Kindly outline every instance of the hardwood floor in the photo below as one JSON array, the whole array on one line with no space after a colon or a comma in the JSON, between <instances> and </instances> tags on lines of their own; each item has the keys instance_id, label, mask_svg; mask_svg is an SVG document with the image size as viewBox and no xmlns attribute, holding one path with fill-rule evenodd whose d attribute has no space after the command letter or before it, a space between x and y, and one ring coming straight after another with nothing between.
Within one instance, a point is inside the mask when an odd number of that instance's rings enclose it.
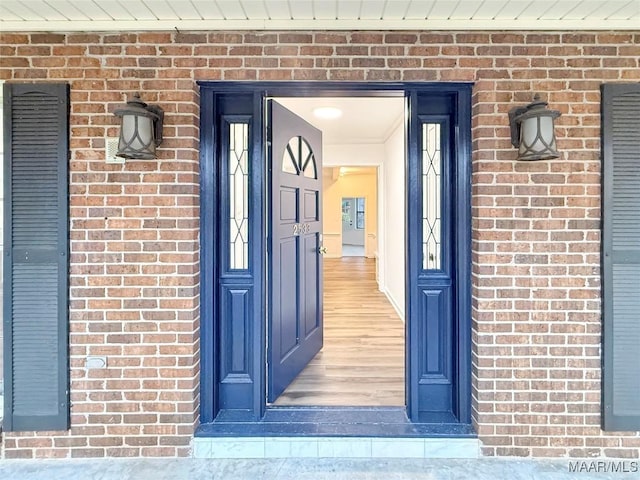
<instances>
[{"instance_id":1,"label":"hardwood floor","mask_svg":"<svg viewBox=\"0 0 640 480\"><path fill-rule=\"evenodd\" d=\"M344 257L340 259L324 259L324 347L276 401L274 405L355 406L404 406L404 325L384 294L379 291L375 276L375 260L362 257Z\"/></svg>"}]
</instances>

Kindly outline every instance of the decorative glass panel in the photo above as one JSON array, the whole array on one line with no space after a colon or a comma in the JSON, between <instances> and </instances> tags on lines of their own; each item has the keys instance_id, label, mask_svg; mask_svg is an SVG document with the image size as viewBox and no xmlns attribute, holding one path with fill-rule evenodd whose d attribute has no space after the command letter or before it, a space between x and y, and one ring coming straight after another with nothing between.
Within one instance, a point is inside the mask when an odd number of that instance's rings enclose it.
<instances>
[{"instance_id":1,"label":"decorative glass panel","mask_svg":"<svg viewBox=\"0 0 640 480\"><path fill-rule=\"evenodd\" d=\"M422 211L423 225L423 269L440 269L441 263L441 174L442 170L441 159L440 124L436 123L423 123L422 128L422 179L423 201Z\"/></svg>"},{"instance_id":2,"label":"decorative glass panel","mask_svg":"<svg viewBox=\"0 0 640 480\"><path fill-rule=\"evenodd\" d=\"M317 178L317 169L314 155L308 142L302 136L297 136L290 139L283 156L282 165L282 171L296 175L302 174L308 178Z\"/></svg>"},{"instance_id":3,"label":"decorative glass panel","mask_svg":"<svg viewBox=\"0 0 640 480\"><path fill-rule=\"evenodd\" d=\"M230 269L248 269L248 158L249 146L248 123L230 123L229 128L229 180L230 230Z\"/></svg>"}]
</instances>

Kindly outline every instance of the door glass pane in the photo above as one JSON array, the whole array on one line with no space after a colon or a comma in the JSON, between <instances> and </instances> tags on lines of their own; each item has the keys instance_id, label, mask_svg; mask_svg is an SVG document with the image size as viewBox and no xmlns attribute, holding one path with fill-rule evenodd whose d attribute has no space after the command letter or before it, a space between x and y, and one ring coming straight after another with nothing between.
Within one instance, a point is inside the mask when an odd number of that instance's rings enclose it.
<instances>
[{"instance_id":1,"label":"door glass pane","mask_svg":"<svg viewBox=\"0 0 640 480\"><path fill-rule=\"evenodd\" d=\"M301 158L302 170L305 177L314 179L318 177L317 176L315 158L310 146L304 138L300 137L301 141Z\"/></svg>"},{"instance_id":2,"label":"door glass pane","mask_svg":"<svg viewBox=\"0 0 640 480\"><path fill-rule=\"evenodd\" d=\"M283 155L282 166L282 171L288 173L296 175L299 173L300 142L300 137L294 137L290 139Z\"/></svg>"},{"instance_id":3,"label":"door glass pane","mask_svg":"<svg viewBox=\"0 0 640 480\"><path fill-rule=\"evenodd\" d=\"M440 124L436 123L422 123L422 179L423 201L422 211L423 229L423 269L441 269L441 173L442 169L441 158Z\"/></svg>"},{"instance_id":4,"label":"door glass pane","mask_svg":"<svg viewBox=\"0 0 640 480\"><path fill-rule=\"evenodd\" d=\"M296 175L302 174L306 177L316 179L317 177L317 171L315 159L313 152L308 142L302 136L297 136L290 139L283 155L282 164L282 172L289 173Z\"/></svg>"},{"instance_id":5,"label":"door glass pane","mask_svg":"<svg viewBox=\"0 0 640 480\"><path fill-rule=\"evenodd\" d=\"M229 269L248 269L248 263L248 145L249 139L247 123L230 123L229 128L229 182L230 228L230 264Z\"/></svg>"}]
</instances>

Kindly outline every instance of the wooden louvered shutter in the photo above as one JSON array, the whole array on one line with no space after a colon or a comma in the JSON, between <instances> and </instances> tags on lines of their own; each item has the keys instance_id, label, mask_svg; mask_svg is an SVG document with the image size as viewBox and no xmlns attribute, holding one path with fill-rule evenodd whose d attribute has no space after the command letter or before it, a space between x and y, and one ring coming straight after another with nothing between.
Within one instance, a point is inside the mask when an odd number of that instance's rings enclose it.
<instances>
[{"instance_id":1,"label":"wooden louvered shutter","mask_svg":"<svg viewBox=\"0 0 640 480\"><path fill-rule=\"evenodd\" d=\"M5 209L4 214L5 238L4 272L5 402L4 429L9 431L50 430L66 430L69 426L68 306L68 191L69 87L65 84L4 84Z\"/></svg>"},{"instance_id":2,"label":"wooden louvered shutter","mask_svg":"<svg viewBox=\"0 0 640 480\"><path fill-rule=\"evenodd\" d=\"M603 254L603 429L611 431L640 431L640 84L605 84L602 89L602 100L603 200L602 204L603 228L602 234Z\"/></svg>"}]
</instances>

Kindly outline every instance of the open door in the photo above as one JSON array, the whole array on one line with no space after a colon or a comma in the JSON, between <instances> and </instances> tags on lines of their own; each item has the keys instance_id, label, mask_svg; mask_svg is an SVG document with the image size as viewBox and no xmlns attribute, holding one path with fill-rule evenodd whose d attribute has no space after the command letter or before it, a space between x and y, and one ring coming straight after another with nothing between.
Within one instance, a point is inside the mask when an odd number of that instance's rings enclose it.
<instances>
[{"instance_id":1,"label":"open door","mask_svg":"<svg viewBox=\"0 0 640 480\"><path fill-rule=\"evenodd\" d=\"M322 273L322 133L317 129L273 100L268 100L268 112L269 162L271 174L271 207L269 273L270 277L270 328L268 334L268 401L273 402L323 347Z\"/></svg>"}]
</instances>

